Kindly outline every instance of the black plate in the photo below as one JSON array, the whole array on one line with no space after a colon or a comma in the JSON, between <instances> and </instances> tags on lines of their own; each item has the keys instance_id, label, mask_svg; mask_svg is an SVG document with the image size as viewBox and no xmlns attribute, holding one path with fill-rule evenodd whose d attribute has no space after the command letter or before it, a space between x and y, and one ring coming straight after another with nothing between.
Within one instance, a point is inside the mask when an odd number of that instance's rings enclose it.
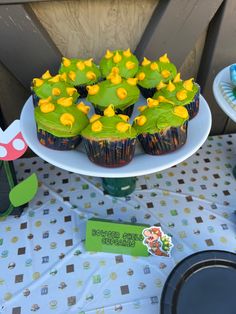
<instances>
[{"instance_id":1,"label":"black plate","mask_svg":"<svg viewBox=\"0 0 236 314\"><path fill-rule=\"evenodd\" d=\"M177 265L170 274L163 289L161 300L161 314L236 314L236 254L223 251L202 251L194 254L186 258Z\"/></svg>"}]
</instances>

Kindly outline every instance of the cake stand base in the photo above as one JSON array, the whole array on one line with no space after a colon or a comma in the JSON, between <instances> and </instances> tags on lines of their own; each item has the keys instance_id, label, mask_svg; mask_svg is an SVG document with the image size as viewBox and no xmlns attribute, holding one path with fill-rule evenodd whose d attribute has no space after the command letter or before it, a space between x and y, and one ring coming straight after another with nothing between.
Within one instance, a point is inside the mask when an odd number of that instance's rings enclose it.
<instances>
[{"instance_id":1,"label":"cake stand base","mask_svg":"<svg viewBox=\"0 0 236 314\"><path fill-rule=\"evenodd\" d=\"M104 192L106 194L117 197L122 197L126 196L130 194L135 190L136 184L136 177L130 177L126 178L103 178L102 180Z\"/></svg>"}]
</instances>

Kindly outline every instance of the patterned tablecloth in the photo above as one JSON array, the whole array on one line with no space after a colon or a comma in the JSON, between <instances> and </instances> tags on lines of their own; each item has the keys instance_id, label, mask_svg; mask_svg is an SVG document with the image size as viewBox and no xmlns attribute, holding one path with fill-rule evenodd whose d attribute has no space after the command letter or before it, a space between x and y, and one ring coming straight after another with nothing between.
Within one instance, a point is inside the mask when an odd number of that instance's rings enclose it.
<instances>
[{"instance_id":1,"label":"patterned tablecloth","mask_svg":"<svg viewBox=\"0 0 236 314\"><path fill-rule=\"evenodd\" d=\"M53 313L99 314L106 313L144 314L159 313L160 297L166 278L176 264L185 257L200 250L218 249L236 252L236 214L236 183L231 171L236 162L235 147L236 143L236 135L210 137L202 148L194 156L177 166L162 172L140 177L138 179L135 192L126 198L116 198L102 194L101 179L77 175L57 168L38 158L24 159L16 161L17 174L19 179L27 177L31 172L36 172L40 182L40 187L36 197L26 209L20 218L9 217L0 222L0 313L19 314L26 314L34 312L46 314ZM155 224L159 222L165 232L172 234L174 246L171 258L161 257L135 257L104 253L90 253L85 251L84 246L86 220L93 216L136 223Z\"/></svg>"}]
</instances>

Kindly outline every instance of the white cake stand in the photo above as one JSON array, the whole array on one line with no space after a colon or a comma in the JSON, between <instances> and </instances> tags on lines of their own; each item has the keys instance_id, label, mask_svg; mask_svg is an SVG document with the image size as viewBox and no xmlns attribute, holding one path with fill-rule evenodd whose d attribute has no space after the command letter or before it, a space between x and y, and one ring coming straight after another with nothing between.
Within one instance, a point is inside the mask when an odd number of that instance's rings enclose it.
<instances>
[{"instance_id":1,"label":"white cake stand","mask_svg":"<svg viewBox=\"0 0 236 314\"><path fill-rule=\"evenodd\" d=\"M47 148L39 143L37 137L36 126L34 118L34 109L32 99L31 97L28 99L23 108L20 119L21 125L21 130L25 140L30 148L40 157L50 163L60 168L79 174L104 178L131 178L160 171L171 167L185 160L198 150L206 140L211 128L211 113L207 103L204 98L200 95L200 109L198 114L194 119L189 122L187 141L183 147L176 151L162 156L152 156L144 153L140 145L137 145L135 156L129 164L123 167L115 168L106 168L95 165L89 159L83 150L83 146L79 145L78 150L66 151L58 151ZM131 118L137 114L137 107L146 103L146 102L142 96L135 105L133 116ZM128 189L126 185L123 190ZM91 109L91 114L93 114L93 109Z\"/></svg>"}]
</instances>

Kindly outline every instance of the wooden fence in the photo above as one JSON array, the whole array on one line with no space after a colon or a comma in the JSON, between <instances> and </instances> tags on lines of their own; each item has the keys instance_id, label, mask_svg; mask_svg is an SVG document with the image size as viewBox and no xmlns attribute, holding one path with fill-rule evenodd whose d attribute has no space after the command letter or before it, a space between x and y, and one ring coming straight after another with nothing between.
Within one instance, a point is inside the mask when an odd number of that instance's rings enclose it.
<instances>
[{"instance_id":1,"label":"wooden fence","mask_svg":"<svg viewBox=\"0 0 236 314\"><path fill-rule=\"evenodd\" d=\"M88 57L93 56L97 62L108 48L113 49L130 47L141 60L144 56L154 59L167 52L171 59L178 67L185 79L193 75L201 86L202 93L209 103L213 116L212 134L222 134L236 131L236 125L230 121L217 105L212 94L212 84L215 76L220 69L236 61L236 43L235 39L236 29L235 17L236 13L236 0L230 0L105 0L76 0L72 1L18 0L0 0L0 107L7 124L19 116L22 106L30 93L30 85L33 77L39 76L47 69L55 73L59 66L62 55L69 57Z\"/></svg>"}]
</instances>

